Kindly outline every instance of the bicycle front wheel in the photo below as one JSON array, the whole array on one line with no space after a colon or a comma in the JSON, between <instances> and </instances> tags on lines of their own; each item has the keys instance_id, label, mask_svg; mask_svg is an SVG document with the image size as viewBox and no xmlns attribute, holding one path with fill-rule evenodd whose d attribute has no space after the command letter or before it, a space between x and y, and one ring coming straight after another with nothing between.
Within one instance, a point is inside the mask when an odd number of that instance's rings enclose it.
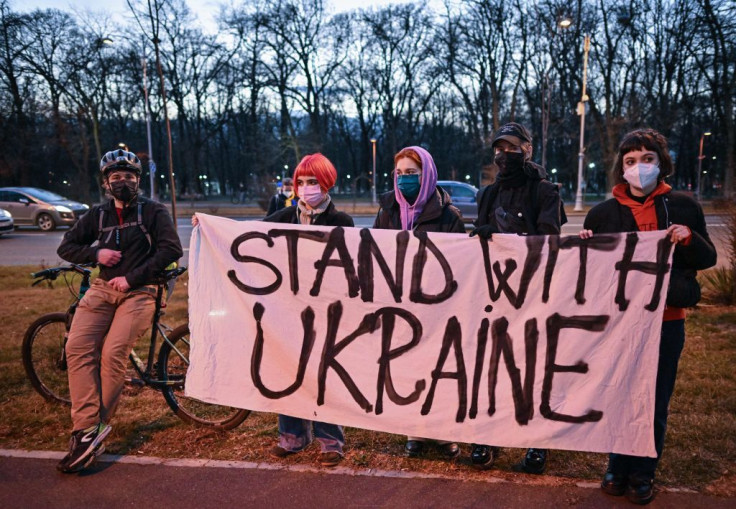
<instances>
[{"instance_id":1,"label":"bicycle front wheel","mask_svg":"<svg viewBox=\"0 0 736 509\"><path fill-rule=\"evenodd\" d=\"M30 381L35 390L48 401L71 405L65 352L66 332L66 313L51 313L42 316L30 325L25 334L22 345L22 357L25 370Z\"/></svg>"},{"instance_id":2,"label":"bicycle front wheel","mask_svg":"<svg viewBox=\"0 0 736 509\"><path fill-rule=\"evenodd\" d=\"M188 397L184 395L186 373L189 365L190 339L188 325L182 325L173 330L168 336L171 345L165 341L160 349L158 360L159 379L167 384L162 390L167 403L179 418L185 422L225 430L233 429L243 422L250 414L250 410L236 408L207 403Z\"/></svg>"}]
</instances>

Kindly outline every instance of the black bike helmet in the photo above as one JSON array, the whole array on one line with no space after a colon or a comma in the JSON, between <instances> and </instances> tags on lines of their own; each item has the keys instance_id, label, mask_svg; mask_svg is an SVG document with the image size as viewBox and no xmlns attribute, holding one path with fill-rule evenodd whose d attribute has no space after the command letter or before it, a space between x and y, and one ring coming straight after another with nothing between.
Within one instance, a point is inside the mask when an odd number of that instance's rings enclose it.
<instances>
[{"instance_id":1,"label":"black bike helmet","mask_svg":"<svg viewBox=\"0 0 736 509\"><path fill-rule=\"evenodd\" d=\"M140 177L142 170L141 163L137 156L133 153L122 149L118 149L106 153L102 158L100 162L100 170L104 178L107 177L108 173L115 169L120 170L133 171Z\"/></svg>"}]
</instances>

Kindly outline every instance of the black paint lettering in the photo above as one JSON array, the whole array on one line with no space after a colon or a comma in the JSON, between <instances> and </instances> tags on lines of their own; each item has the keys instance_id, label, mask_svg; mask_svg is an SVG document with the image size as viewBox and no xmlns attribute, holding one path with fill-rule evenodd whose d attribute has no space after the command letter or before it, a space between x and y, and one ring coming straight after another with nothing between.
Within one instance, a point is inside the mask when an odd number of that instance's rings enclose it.
<instances>
[{"instance_id":1,"label":"black paint lettering","mask_svg":"<svg viewBox=\"0 0 736 509\"><path fill-rule=\"evenodd\" d=\"M516 309L520 309L524 302L531 281L539 267L541 262L541 254L545 239L545 236L526 236L527 253L521 277L518 294L513 304Z\"/></svg>"},{"instance_id":2,"label":"black paint lettering","mask_svg":"<svg viewBox=\"0 0 736 509\"><path fill-rule=\"evenodd\" d=\"M526 236L527 253L519 284L518 293L511 288L509 280L518 266L516 261L512 259L505 260L505 267L502 271L500 262L491 260L489 244L487 239L481 239L485 273L490 297L493 302L497 301L503 291L510 303L517 309L521 308L525 300L530 283L541 263L541 254L544 243L544 236ZM494 283L493 273L498 282L498 288Z\"/></svg>"},{"instance_id":3,"label":"black paint lettering","mask_svg":"<svg viewBox=\"0 0 736 509\"><path fill-rule=\"evenodd\" d=\"M375 258L393 296L395 302L400 303L403 292L403 274L408 242L410 235L408 231L401 231L396 233L396 242L395 279L392 275L387 263L378 246L373 238L369 229L365 228L360 231L361 240L359 245L358 260L358 278L360 283L361 297L364 302L373 302L374 284L373 259Z\"/></svg>"},{"instance_id":4,"label":"black paint lettering","mask_svg":"<svg viewBox=\"0 0 736 509\"><path fill-rule=\"evenodd\" d=\"M382 329L382 343L381 354L378 361L379 367L377 385L377 396L375 408L376 415L380 415L383 411L383 398L384 388L390 400L398 405L408 405L418 400L426 385L425 380L419 380L415 382L414 391L406 397L400 396L396 390L393 383L390 368L390 362L418 345L422 336L422 326L417 317L408 311L397 308L388 307L379 309L374 315L380 321ZM408 323L412 330L412 338L408 343L396 348L391 349L395 320L397 316L401 318Z\"/></svg>"},{"instance_id":5,"label":"black paint lettering","mask_svg":"<svg viewBox=\"0 0 736 509\"><path fill-rule=\"evenodd\" d=\"M649 274L655 274L656 278L651 301L643 307L649 311L655 311L659 305L661 291L664 283L664 279L670 268L668 261L672 245L668 237L662 238L657 245L657 262L632 262L638 238L637 232L627 233L625 248L622 260L615 264L615 269L620 271L615 301L619 306L619 310L624 311L628 308L630 300L626 298L626 282L628 274L632 271L637 271Z\"/></svg>"},{"instance_id":6,"label":"black paint lettering","mask_svg":"<svg viewBox=\"0 0 736 509\"><path fill-rule=\"evenodd\" d=\"M321 242L326 242L327 238L327 232L320 232L294 229L271 229L268 233L271 238L286 237L290 282L290 287L295 296L299 291L298 268L298 242L299 238L304 238L310 240Z\"/></svg>"},{"instance_id":7,"label":"black paint lettering","mask_svg":"<svg viewBox=\"0 0 736 509\"><path fill-rule=\"evenodd\" d=\"M516 295L508 284L508 280L517 267L516 261L508 258L505 262L505 270L502 272L498 261L494 262L490 258L489 240L478 236L482 247L482 250L486 280L490 299L494 302L498 300L502 292L506 293L508 299L513 302L516 298ZM495 273L498 283L498 288L496 288L494 281L493 273Z\"/></svg>"},{"instance_id":8,"label":"black paint lettering","mask_svg":"<svg viewBox=\"0 0 736 509\"><path fill-rule=\"evenodd\" d=\"M578 236L568 236L559 239L559 249L568 249L579 248L579 269L575 293L575 299L578 304L583 304L586 302L585 295L585 291L587 272L587 257L589 249L607 252L615 250L619 244L620 240L620 235L597 235L587 239L582 239Z\"/></svg>"},{"instance_id":9,"label":"black paint lettering","mask_svg":"<svg viewBox=\"0 0 736 509\"><path fill-rule=\"evenodd\" d=\"M556 358L560 329L571 328L599 332L604 330L610 318L606 315L578 316L565 317L555 313L546 320L547 338L547 349L540 412L545 418L556 421L572 423L596 422L602 419L603 412L596 410L589 410L586 414L578 416L557 413L552 410L550 405L554 374L568 372L584 374L588 372L588 364L581 360L574 365L556 365Z\"/></svg>"},{"instance_id":10,"label":"black paint lettering","mask_svg":"<svg viewBox=\"0 0 736 509\"><path fill-rule=\"evenodd\" d=\"M478 345L476 355L472 387L472 395L469 413L469 418L474 419L477 415L478 400L480 383L483 369L483 361L485 357L485 353L488 337L488 332L490 323L488 319L484 318L478 331Z\"/></svg>"},{"instance_id":11,"label":"black paint lettering","mask_svg":"<svg viewBox=\"0 0 736 509\"><path fill-rule=\"evenodd\" d=\"M448 320L439 357L437 363L436 367L432 372L432 382L425 401L421 409L421 414L426 416L430 412L437 383L441 379L454 379L458 381L458 397L459 403L455 421L459 423L464 421L467 409L467 378L462 349L462 336L459 322L454 315ZM457 368L457 372L452 372L442 371L451 347L454 349Z\"/></svg>"},{"instance_id":12,"label":"black paint lettering","mask_svg":"<svg viewBox=\"0 0 736 509\"><path fill-rule=\"evenodd\" d=\"M258 295L265 295L276 291L280 286L282 282L282 276L278 269L271 263L256 257L243 255L239 254L239 248L241 244L251 239L256 238L264 240L267 244L269 248L273 246L273 241L268 235L258 232L248 232L235 238L230 249L231 255L236 261L246 263L254 263L262 265L270 269L276 277L275 282L265 287L254 287L241 282L237 277L235 270L228 270L227 275L231 282L241 291L249 294Z\"/></svg>"},{"instance_id":13,"label":"black paint lettering","mask_svg":"<svg viewBox=\"0 0 736 509\"><path fill-rule=\"evenodd\" d=\"M376 320L374 314L366 315L357 329L337 344L336 339L342 313L342 302L336 301L329 305L328 312L328 322L327 333L318 373L318 405L323 405L326 388L327 369L334 369L353 398L367 414L374 409L370 403L360 391L346 370L336 359L340 352L361 335L373 332L376 327Z\"/></svg>"},{"instance_id":14,"label":"black paint lettering","mask_svg":"<svg viewBox=\"0 0 736 509\"><path fill-rule=\"evenodd\" d=\"M295 381L288 387L281 391L276 391L268 389L264 384L260 375L260 371L263 355L264 335L261 322L265 311L264 307L261 303L256 303L253 309L253 313L256 320L257 328L257 332L252 353L250 371L254 385L262 395L270 399L278 399L291 394L297 390L303 382L308 361L315 342L314 320L315 316L311 307L307 307L302 313L301 316L304 332L297 373Z\"/></svg>"},{"instance_id":15,"label":"black paint lettering","mask_svg":"<svg viewBox=\"0 0 736 509\"><path fill-rule=\"evenodd\" d=\"M516 365L513 350L513 343L508 331L509 321L503 317L493 321L492 332L493 341L490 362L488 384L489 403L488 416L494 415L496 408L495 392L497 381L499 363L502 355L510 378L515 411L515 419L521 425L526 425L533 416L534 411L533 394L535 375L537 349L539 336L536 319L527 320L525 324L525 360L526 366L524 382L522 387L520 370Z\"/></svg>"},{"instance_id":16,"label":"black paint lettering","mask_svg":"<svg viewBox=\"0 0 736 509\"><path fill-rule=\"evenodd\" d=\"M426 232L420 232L414 231L415 237L419 239L419 246L413 261L410 295L410 301L425 304L434 304L442 302L450 298L458 288L458 283L453 278L452 270L447 260L444 256L428 237ZM439 263L442 271L442 277L437 279L444 280L444 288L439 294L433 295L429 295L423 292L421 286L422 279L427 259L427 249L433 254Z\"/></svg>"},{"instance_id":17,"label":"black paint lettering","mask_svg":"<svg viewBox=\"0 0 736 509\"><path fill-rule=\"evenodd\" d=\"M548 256L544 275L542 301L546 304L549 300L549 293L552 277L554 273L554 270L558 256L559 250L560 237L556 235L550 235L548 238Z\"/></svg>"},{"instance_id":18,"label":"black paint lettering","mask_svg":"<svg viewBox=\"0 0 736 509\"><path fill-rule=\"evenodd\" d=\"M313 286L310 292L310 296L318 296L326 269L329 266L342 267L348 284L348 295L352 298L358 296L359 284L353 260L345 243L345 233L343 227L335 227L331 231L321 259L314 264L317 272ZM336 249L338 253L339 259L330 259L331 255Z\"/></svg>"}]
</instances>

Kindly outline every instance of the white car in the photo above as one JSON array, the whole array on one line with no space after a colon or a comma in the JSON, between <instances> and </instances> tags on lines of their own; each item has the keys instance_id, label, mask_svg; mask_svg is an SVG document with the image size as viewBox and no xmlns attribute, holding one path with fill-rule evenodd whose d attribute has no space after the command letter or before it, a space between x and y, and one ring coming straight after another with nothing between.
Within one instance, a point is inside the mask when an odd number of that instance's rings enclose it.
<instances>
[{"instance_id":1,"label":"white car","mask_svg":"<svg viewBox=\"0 0 736 509\"><path fill-rule=\"evenodd\" d=\"M14 231L14 223L12 215L7 210L0 208L0 235Z\"/></svg>"}]
</instances>

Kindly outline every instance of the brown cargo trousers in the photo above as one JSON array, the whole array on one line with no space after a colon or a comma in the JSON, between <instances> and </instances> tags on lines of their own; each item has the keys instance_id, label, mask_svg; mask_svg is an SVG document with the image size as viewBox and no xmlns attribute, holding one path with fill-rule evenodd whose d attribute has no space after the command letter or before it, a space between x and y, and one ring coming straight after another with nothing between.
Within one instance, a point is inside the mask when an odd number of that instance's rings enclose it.
<instances>
[{"instance_id":1,"label":"brown cargo trousers","mask_svg":"<svg viewBox=\"0 0 736 509\"><path fill-rule=\"evenodd\" d=\"M151 287L145 287L139 290L123 293L112 288L107 282L97 279L80 302L74 317L66 346L69 386L72 405L71 414L74 432L102 422L108 423L113 416L124 387L127 358L136 341L151 326L155 303L155 293L151 293Z\"/></svg>"}]
</instances>

